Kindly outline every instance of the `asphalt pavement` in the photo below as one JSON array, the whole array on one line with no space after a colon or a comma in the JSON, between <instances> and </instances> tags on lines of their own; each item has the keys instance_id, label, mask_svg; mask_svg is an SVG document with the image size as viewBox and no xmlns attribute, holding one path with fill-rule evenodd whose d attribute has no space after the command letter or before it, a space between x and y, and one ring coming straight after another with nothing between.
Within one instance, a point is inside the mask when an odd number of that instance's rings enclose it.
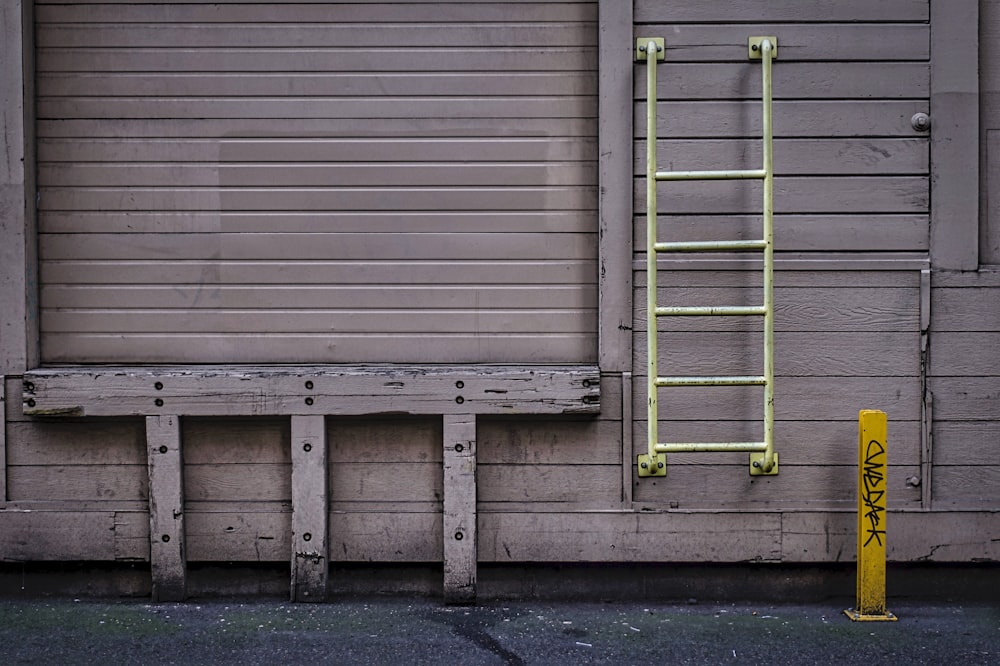
<instances>
[{"instance_id":1,"label":"asphalt pavement","mask_svg":"<svg viewBox=\"0 0 1000 666\"><path fill-rule=\"evenodd\" d=\"M1000 664L1000 606L995 604L923 603L909 601L888 605L899 621L854 623L842 613L852 599L804 605L690 602L677 604L570 602L491 602L469 607L448 606L428 598L395 598L340 599L324 604L294 604L271 600L217 600L179 604L129 600L55 598L0 600L0 664L144 664L386 664L397 666L416 664L861 664L867 666L883 664Z\"/></svg>"}]
</instances>

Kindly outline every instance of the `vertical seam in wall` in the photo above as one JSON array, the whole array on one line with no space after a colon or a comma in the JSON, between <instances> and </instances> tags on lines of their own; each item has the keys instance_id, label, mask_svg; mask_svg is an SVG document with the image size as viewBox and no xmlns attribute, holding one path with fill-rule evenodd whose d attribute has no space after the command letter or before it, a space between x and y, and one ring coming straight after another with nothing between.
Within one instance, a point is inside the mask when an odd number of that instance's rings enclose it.
<instances>
[{"instance_id":1,"label":"vertical seam in wall","mask_svg":"<svg viewBox=\"0 0 1000 666\"><path fill-rule=\"evenodd\" d=\"M632 454L633 450L632 431L633 422L632 405L632 372L626 372L621 375L622 396L621 430L622 452L622 508L626 510L633 510L633 483L632 479L633 469Z\"/></svg>"},{"instance_id":2,"label":"vertical seam in wall","mask_svg":"<svg viewBox=\"0 0 1000 666\"><path fill-rule=\"evenodd\" d=\"M933 397L928 384L928 372L930 356L930 332L932 273L930 269L923 269L920 278L920 387L921 391L920 460L921 510L932 510L933 442Z\"/></svg>"},{"instance_id":3,"label":"vertical seam in wall","mask_svg":"<svg viewBox=\"0 0 1000 666\"><path fill-rule=\"evenodd\" d=\"M0 373L0 509L4 508L7 500L6 478L6 431L7 425L6 402L6 396L5 387L6 377Z\"/></svg>"}]
</instances>

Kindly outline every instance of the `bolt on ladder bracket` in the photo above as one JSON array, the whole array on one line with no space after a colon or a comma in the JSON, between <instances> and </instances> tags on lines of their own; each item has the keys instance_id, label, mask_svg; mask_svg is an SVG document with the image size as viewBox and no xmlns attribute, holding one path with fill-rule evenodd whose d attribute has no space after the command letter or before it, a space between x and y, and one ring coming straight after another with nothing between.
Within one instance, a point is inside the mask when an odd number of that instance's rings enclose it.
<instances>
[{"instance_id":1,"label":"bolt on ladder bracket","mask_svg":"<svg viewBox=\"0 0 1000 666\"><path fill-rule=\"evenodd\" d=\"M638 477L666 477L666 456L662 454L657 454L653 459L647 454L641 454L637 456L638 472Z\"/></svg>"},{"instance_id":2,"label":"bolt on ladder bracket","mask_svg":"<svg viewBox=\"0 0 1000 666\"><path fill-rule=\"evenodd\" d=\"M752 36L748 38L748 55L750 60L760 60L762 57L763 43L766 39L771 45L771 59L777 59L778 55L778 45L776 36Z\"/></svg>"},{"instance_id":3,"label":"bolt on ladder bracket","mask_svg":"<svg viewBox=\"0 0 1000 666\"><path fill-rule=\"evenodd\" d=\"M749 453L749 472L751 476L774 476L778 475L779 463L779 454L774 451L772 465L767 471L763 467L766 457L766 453Z\"/></svg>"},{"instance_id":4,"label":"bolt on ladder bracket","mask_svg":"<svg viewBox=\"0 0 1000 666\"><path fill-rule=\"evenodd\" d=\"M650 41L654 42L657 47L657 60L661 61L665 60L665 43L664 38L643 38L641 37L636 39L635 58L636 61L643 61L647 59L647 48Z\"/></svg>"}]
</instances>

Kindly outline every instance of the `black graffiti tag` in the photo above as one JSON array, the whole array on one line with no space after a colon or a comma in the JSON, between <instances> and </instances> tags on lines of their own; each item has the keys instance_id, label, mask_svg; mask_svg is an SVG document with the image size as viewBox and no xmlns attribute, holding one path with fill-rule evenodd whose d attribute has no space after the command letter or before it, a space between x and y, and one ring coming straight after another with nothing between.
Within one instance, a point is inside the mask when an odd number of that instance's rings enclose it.
<instances>
[{"instance_id":1,"label":"black graffiti tag","mask_svg":"<svg viewBox=\"0 0 1000 666\"><path fill-rule=\"evenodd\" d=\"M883 537L885 530L882 526L882 514L886 511L885 500L885 477L882 470L884 466L885 446L877 440L870 440L866 449L864 467L862 475L862 501L865 509L864 518L868 521L867 538L863 545L866 546L874 540L879 546L884 546Z\"/></svg>"}]
</instances>

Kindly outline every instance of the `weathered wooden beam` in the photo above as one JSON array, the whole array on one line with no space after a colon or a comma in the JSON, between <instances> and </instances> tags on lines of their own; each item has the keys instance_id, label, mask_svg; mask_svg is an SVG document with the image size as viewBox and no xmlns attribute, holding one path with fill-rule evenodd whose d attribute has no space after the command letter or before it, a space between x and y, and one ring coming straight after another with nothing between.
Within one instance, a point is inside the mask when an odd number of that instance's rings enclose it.
<instances>
[{"instance_id":1,"label":"weathered wooden beam","mask_svg":"<svg viewBox=\"0 0 1000 666\"><path fill-rule=\"evenodd\" d=\"M736 512L641 512L623 511L565 512L554 511L533 513L493 512L480 514L480 561L495 563L518 562L663 562L696 561L732 562L745 561L779 561L781 554L781 513L777 511L755 512L751 514Z\"/></svg>"},{"instance_id":2,"label":"weathered wooden beam","mask_svg":"<svg viewBox=\"0 0 1000 666\"><path fill-rule=\"evenodd\" d=\"M632 251L632 239L627 230L632 214L631 202L632 188L631 166L633 149L631 120L633 55L631 42L632 28L632 3L613 0L602 0L599 4L599 141L599 224L600 228L599 315L599 363L604 372L624 371L629 368L631 349L631 304L632 296L630 263Z\"/></svg>"},{"instance_id":3,"label":"weathered wooden beam","mask_svg":"<svg viewBox=\"0 0 1000 666\"><path fill-rule=\"evenodd\" d=\"M270 562L290 561L291 555L290 540L292 511L264 502L254 502L254 513L247 513L245 503L233 502L211 506L203 511L200 505L197 510L190 508L186 516L186 549L190 560L201 562L230 562L237 561Z\"/></svg>"},{"instance_id":4,"label":"weathered wooden beam","mask_svg":"<svg viewBox=\"0 0 1000 666\"><path fill-rule=\"evenodd\" d=\"M298 415L291 418L292 464L292 533L291 600L301 602L320 602L325 599L329 568L328 543L328 477L327 462L328 458L325 419L322 415Z\"/></svg>"},{"instance_id":5,"label":"weathered wooden beam","mask_svg":"<svg viewBox=\"0 0 1000 666\"><path fill-rule=\"evenodd\" d=\"M444 595L447 604L475 603L477 591L477 553L476 418L474 414L444 416L443 433L444 446L443 525Z\"/></svg>"},{"instance_id":6,"label":"weathered wooden beam","mask_svg":"<svg viewBox=\"0 0 1000 666\"><path fill-rule=\"evenodd\" d=\"M151 565L153 598L158 601L180 601L186 597L186 572L181 436L179 416L147 416L146 423L149 481L150 558Z\"/></svg>"},{"instance_id":7,"label":"weathered wooden beam","mask_svg":"<svg viewBox=\"0 0 1000 666\"><path fill-rule=\"evenodd\" d=\"M97 416L169 414L211 416L417 414L595 414L600 412L600 374L595 366L390 366L202 366L154 368L120 367L31 370L25 377L24 413L35 416Z\"/></svg>"},{"instance_id":8,"label":"weathered wooden beam","mask_svg":"<svg viewBox=\"0 0 1000 666\"><path fill-rule=\"evenodd\" d=\"M66 508L57 511L18 509L8 507L0 513L0 559L8 561L103 561L115 559L114 511L83 511Z\"/></svg>"},{"instance_id":9,"label":"weathered wooden beam","mask_svg":"<svg viewBox=\"0 0 1000 666\"><path fill-rule=\"evenodd\" d=\"M5 506L7 498L7 489L6 484L7 480L6 465L7 460L6 449L6 389L5 391L6 377L0 373L0 508Z\"/></svg>"},{"instance_id":10,"label":"weathered wooden beam","mask_svg":"<svg viewBox=\"0 0 1000 666\"><path fill-rule=\"evenodd\" d=\"M852 561L857 519L856 510L830 508L763 511L725 510L640 512L567 510L550 505L546 510L525 513L521 508L478 512L480 561L492 563L541 562L734 562L762 560L795 563ZM79 510L69 501L60 508L12 508L0 511L0 557L7 561L144 561L148 552L146 511ZM1000 542L994 538L1000 528L1000 511L992 508L917 510L889 509L891 529L887 550L890 562L1000 562ZM345 562L427 562L441 559L441 511L418 513L331 512L336 542L331 560ZM192 560L244 562L273 561L289 550L274 539L266 552L247 535L287 534L289 514L270 511L189 514L194 530L202 533L197 555L193 536L190 550Z\"/></svg>"},{"instance_id":11,"label":"weathered wooden beam","mask_svg":"<svg viewBox=\"0 0 1000 666\"><path fill-rule=\"evenodd\" d=\"M889 511L889 532L887 536L887 559L892 562L1000 562L1000 542L995 537L1000 527L1000 510L981 510ZM836 562L853 560L856 548L857 511L835 512L817 512L798 511L782 513L782 562Z\"/></svg>"},{"instance_id":12,"label":"weathered wooden beam","mask_svg":"<svg viewBox=\"0 0 1000 666\"><path fill-rule=\"evenodd\" d=\"M33 57L32 30L29 17L33 3L22 1L4 2L0 8L0 105L3 109L0 136L4 149L0 155L0 239L0 313L0 373L15 374L37 364L37 343L36 312L31 312L36 269L34 207L26 204L34 192L33 173L33 74L31 70Z\"/></svg>"}]
</instances>

